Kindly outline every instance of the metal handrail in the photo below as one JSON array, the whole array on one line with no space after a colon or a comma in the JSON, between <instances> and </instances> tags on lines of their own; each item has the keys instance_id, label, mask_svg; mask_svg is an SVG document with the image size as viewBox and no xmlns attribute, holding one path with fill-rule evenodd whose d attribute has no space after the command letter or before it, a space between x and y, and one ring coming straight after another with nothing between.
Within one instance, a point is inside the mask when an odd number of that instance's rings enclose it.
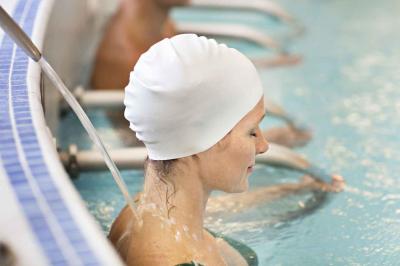
<instances>
[{"instance_id":1,"label":"metal handrail","mask_svg":"<svg viewBox=\"0 0 400 266\"><path fill-rule=\"evenodd\" d=\"M310 175L316 179L329 183L331 180L331 175L327 174L324 170L314 166L304 158L290 149L277 144L270 143L268 152L256 156L256 163L260 164L264 164L282 167L298 171ZM75 177L81 171L103 170L106 166L99 152L94 150L85 150L79 151L74 144L68 151L62 151L59 153L61 161L70 173L74 173ZM114 149L110 151L110 156L115 162L119 169L143 169L144 162L147 157L147 151L145 147L135 147L131 148Z\"/></svg>"},{"instance_id":2,"label":"metal handrail","mask_svg":"<svg viewBox=\"0 0 400 266\"><path fill-rule=\"evenodd\" d=\"M265 0L245 0L247 1L241 0L191 0L189 5L193 7L210 8L237 9L255 11L263 13L285 22L290 22L294 20L292 16L281 7L277 4L271 1Z\"/></svg>"},{"instance_id":3,"label":"metal handrail","mask_svg":"<svg viewBox=\"0 0 400 266\"><path fill-rule=\"evenodd\" d=\"M247 40L255 43L265 48L278 52L283 52L281 45L271 37L266 34L245 25L231 23L210 23L176 22L177 33L195 33L200 35L217 36L230 37Z\"/></svg>"},{"instance_id":4,"label":"metal handrail","mask_svg":"<svg viewBox=\"0 0 400 266\"><path fill-rule=\"evenodd\" d=\"M23 30L18 26L10 15L3 9L0 4L0 25L9 36L15 41L17 45L23 49L25 53L31 57L34 61L38 62L42 56L39 50L33 43Z\"/></svg>"},{"instance_id":5,"label":"metal handrail","mask_svg":"<svg viewBox=\"0 0 400 266\"><path fill-rule=\"evenodd\" d=\"M285 23L292 27L293 31L290 37L301 35L305 30L304 26L296 19L286 11L282 7L275 3L271 1L265 0L191 0L190 5L191 8L225 9L240 10L245 10L257 12L265 14Z\"/></svg>"},{"instance_id":6,"label":"metal handrail","mask_svg":"<svg viewBox=\"0 0 400 266\"><path fill-rule=\"evenodd\" d=\"M74 96L83 108L94 108L121 109L125 106L123 104L124 96L124 91L121 89L95 90L88 90L81 86L78 86L73 92ZM270 100L265 99L264 102L265 110L268 115L281 119L291 126L295 128L301 129L305 129L306 127L300 123L298 121L285 111L283 107L274 102ZM68 107L64 105L63 109L65 110Z\"/></svg>"},{"instance_id":7,"label":"metal handrail","mask_svg":"<svg viewBox=\"0 0 400 266\"><path fill-rule=\"evenodd\" d=\"M255 43L266 49L274 52L275 54L271 56L264 56L250 57L250 60L254 63L256 67L272 67L286 65L293 65L298 63L302 60L300 56L287 53L281 44L268 35L248 26L234 23L203 23L181 22L176 23L176 29L178 33L194 33L200 35L204 35L212 37L226 37L240 39Z\"/></svg>"}]
</instances>

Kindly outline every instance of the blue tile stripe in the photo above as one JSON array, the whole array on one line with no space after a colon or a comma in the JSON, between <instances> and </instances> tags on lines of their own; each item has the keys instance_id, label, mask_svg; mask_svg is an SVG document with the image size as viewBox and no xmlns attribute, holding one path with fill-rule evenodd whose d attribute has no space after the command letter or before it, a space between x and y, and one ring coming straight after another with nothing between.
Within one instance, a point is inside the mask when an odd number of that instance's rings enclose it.
<instances>
[{"instance_id":1,"label":"blue tile stripe","mask_svg":"<svg viewBox=\"0 0 400 266\"><path fill-rule=\"evenodd\" d=\"M21 49L17 48L9 37L4 35L0 48L0 161L12 186L29 224L43 251L51 265L96 265L100 264L81 232L64 202L47 169L32 121L28 93L27 82L28 58ZM32 29L41 0L20 0L15 9L13 17L23 28L28 35L32 35Z\"/></svg>"}]
</instances>

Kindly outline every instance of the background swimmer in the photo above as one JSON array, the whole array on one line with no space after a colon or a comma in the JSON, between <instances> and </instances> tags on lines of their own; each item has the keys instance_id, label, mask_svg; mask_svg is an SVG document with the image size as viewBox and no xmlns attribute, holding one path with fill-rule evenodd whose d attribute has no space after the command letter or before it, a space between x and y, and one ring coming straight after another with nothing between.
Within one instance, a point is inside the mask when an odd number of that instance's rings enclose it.
<instances>
[{"instance_id":1,"label":"background swimmer","mask_svg":"<svg viewBox=\"0 0 400 266\"><path fill-rule=\"evenodd\" d=\"M103 38L99 46L96 57L91 82L92 89L117 89L124 88L128 83L129 73L139 58L150 46L166 37L171 37L176 34L174 26L169 14L170 9L174 6L187 4L188 0L121 0L118 9L115 14L110 20L105 31Z\"/></svg>"}]
</instances>

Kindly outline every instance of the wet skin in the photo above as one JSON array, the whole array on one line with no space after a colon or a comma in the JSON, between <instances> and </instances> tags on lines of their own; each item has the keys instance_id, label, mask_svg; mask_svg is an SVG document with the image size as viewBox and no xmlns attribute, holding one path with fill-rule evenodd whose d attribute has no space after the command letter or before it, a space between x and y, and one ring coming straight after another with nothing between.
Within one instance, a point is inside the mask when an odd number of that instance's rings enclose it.
<instances>
[{"instance_id":1,"label":"wet skin","mask_svg":"<svg viewBox=\"0 0 400 266\"><path fill-rule=\"evenodd\" d=\"M153 44L167 37L171 37L176 34L175 28L172 21L169 16L169 10L174 6L187 4L187 0L121 0L120 6L113 17L109 21L102 40L98 48L91 80L91 87L95 89L123 89L128 83L129 75L141 54L148 50Z\"/></svg>"}]
</instances>

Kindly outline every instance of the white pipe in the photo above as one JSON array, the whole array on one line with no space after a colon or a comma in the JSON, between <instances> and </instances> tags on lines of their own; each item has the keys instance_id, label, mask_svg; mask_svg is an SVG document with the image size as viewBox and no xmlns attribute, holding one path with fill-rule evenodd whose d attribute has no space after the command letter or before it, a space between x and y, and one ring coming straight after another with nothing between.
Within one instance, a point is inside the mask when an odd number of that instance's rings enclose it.
<instances>
[{"instance_id":1,"label":"white pipe","mask_svg":"<svg viewBox=\"0 0 400 266\"><path fill-rule=\"evenodd\" d=\"M290 116L288 116L284 109L280 106L271 101L267 100L264 96L264 105L266 114L267 114L274 117L279 118L283 120L288 124L292 126L295 126L296 124Z\"/></svg>"},{"instance_id":2,"label":"white pipe","mask_svg":"<svg viewBox=\"0 0 400 266\"><path fill-rule=\"evenodd\" d=\"M256 156L256 163L282 167L299 171L305 174L307 174L323 182L330 183L332 176L322 169L314 166L304 158L290 149L277 144L270 143L268 152ZM60 159L69 172L74 176L78 175L80 171L105 170L106 166L99 152L94 150L86 151L78 151L75 145L71 145L69 152L60 152ZM147 152L145 147L137 147L133 148L127 148L112 150L109 155L120 169L143 169L144 162L147 157Z\"/></svg>"},{"instance_id":3,"label":"white pipe","mask_svg":"<svg viewBox=\"0 0 400 266\"><path fill-rule=\"evenodd\" d=\"M305 29L303 25L280 6L272 1L264 0L191 0L189 7L196 8L230 9L237 10L246 10L258 12L276 18L276 19L285 23L292 27L293 31L290 33L282 37L283 40L288 40L292 38L300 35L304 33Z\"/></svg>"},{"instance_id":4,"label":"white pipe","mask_svg":"<svg viewBox=\"0 0 400 266\"><path fill-rule=\"evenodd\" d=\"M269 68L282 66L286 66L295 65L301 62L302 60L302 56L297 55L293 54L284 53L280 53L272 57L250 57L250 59L254 65L258 68Z\"/></svg>"},{"instance_id":5,"label":"white pipe","mask_svg":"<svg viewBox=\"0 0 400 266\"><path fill-rule=\"evenodd\" d=\"M256 156L256 163L266 164L279 166L297 170L304 170L309 168L310 164L307 160L290 149L283 146L277 144L269 143L269 148L267 152Z\"/></svg>"},{"instance_id":6,"label":"white pipe","mask_svg":"<svg viewBox=\"0 0 400 266\"><path fill-rule=\"evenodd\" d=\"M96 108L123 108L124 92L122 89L114 89L97 91L93 90L85 90L82 86L78 86L74 91L74 96L78 99L79 103L85 107Z\"/></svg>"},{"instance_id":7,"label":"white pipe","mask_svg":"<svg viewBox=\"0 0 400 266\"><path fill-rule=\"evenodd\" d=\"M71 167L77 167L79 172L80 171L101 170L105 169L105 164L102 158L100 153L95 150L87 150L79 151L72 146L74 148L70 148L68 152L60 152L60 158L65 167ZM115 161L119 169L143 169L143 165L145 160L147 156L147 150L143 147L136 148L128 148L112 150L111 149L110 154L111 158Z\"/></svg>"},{"instance_id":8,"label":"white pipe","mask_svg":"<svg viewBox=\"0 0 400 266\"><path fill-rule=\"evenodd\" d=\"M202 23L182 22L178 22L176 25L177 33L195 33L201 35L230 37L242 39L250 41L268 49L280 52L282 51L281 45L268 35L247 26L239 24L227 23Z\"/></svg>"},{"instance_id":9,"label":"white pipe","mask_svg":"<svg viewBox=\"0 0 400 266\"><path fill-rule=\"evenodd\" d=\"M122 89L98 90L85 90L82 86L78 86L74 91L74 95L80 104L85 108L109 108L122 109L123 107L124 92ZM272 116L283 119L287 123L296 127L296 121L287 114L283 108L274 102L266 99L264 101L266 113Z\"/></svg>"},{"instance_id":10,"label":"white pipe","mask_svg":"<svg viewBox=\"0 0 400 266\"><path fill-rule=\"evenodd\" d=\"M302 60L300 56L286 53L281 45L271 37L266 34L244 25L239 24L225 23L198 23L180 22L176 24L177 33L193 33L201 35L220 37L227 37L241 39L255 43L266 49L274 51L277 55L269 56L265 56L249 57L256 67L273 67L285 65L293 65L298 63Z\"/></svg>"},{"instance_id":11,"label":"white pipe","mask_svg":"<svg viewBox=\"0 0 400 266\"><path fill-rule=\"evenodd\" d=\"M241 0L191 0L190 5L194 7L219 8L223 8L228 9L226 8L239 9L245 9L259 12L274 16L275 17L282 21L289 22L294 21L294 18L281 7L275 3L267 0L245 0L247 1Z\"/></svg>"},{"instance_id":12,"label":"white pipe","mask_svg":"<svg viewBox=\"0 0 400 266\"><path fill-rule=\"evenodd\" d=\"M257 156L256 159L256 163L276 165L293 169L300 170L308 168L310 164L302 157L291 150L282 146L275 144L270 144L268 152ZM60 159L66 167L72 161L77 163L78 167L81 171L96 170L105 169L106 166L100 153L95 150L88 150L78 151L73 145L69 152L60 152ZM144 162L147 156L147 152L145 147L137 147L133 148L126 148L111 150L110 155L120 169L143 169Z\"/></svg>"}]
</instances>

